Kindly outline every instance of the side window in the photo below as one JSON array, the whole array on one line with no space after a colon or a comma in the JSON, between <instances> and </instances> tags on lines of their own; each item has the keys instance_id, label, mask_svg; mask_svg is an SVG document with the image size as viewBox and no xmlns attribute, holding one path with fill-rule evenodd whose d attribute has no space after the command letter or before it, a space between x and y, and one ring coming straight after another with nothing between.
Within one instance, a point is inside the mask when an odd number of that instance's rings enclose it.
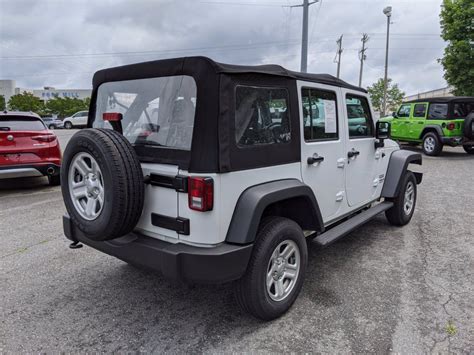
<instances>
[{"instance_id":1,"label":"side window","mask_svg":"<svg viewBox=\"0 0 474 355\"><path fill-rule=\"evenodd\" d=\"M242 147L267 144L284 143L290 142L291 138L290 120L288 107L289 95L287 89L275 88L266 88L242 86L237 86L236 91L235 132L235 139L238 146Z\"/></svg>"},{"instance_id":2,"label":"side window","mask_svg":"<svg viewBox=\"0 0 474 355\"><path fill-rule=\"evenodd\" d=\"M428 119L446 119L447 117L448 108L448 104L441 104L433 103L429 105L428 115Z\"/></svg>"},{"instance_id":3,"label":"side window","mask_svg":"<svg viewBox=\"0 0 474 355\"><path fill-rule=\"evenodd\" d=\"M309 88L302 88L302 103L303 117L304 137L305 141L325 140L338 139L337 107L336 102L336 93L322 90Z\"/></svg>"},{"instance_id":4,"label":"side window","mask_svg":"<svg viewBox=\"0 0 474 355\"><path fill-rule=\"evenodd\" d=\"M350 94L346 94L346 102L348 118L349 138L358 138L373 137L373 122L367 98L354 95Z\"/></svg>"},{"instance_id":5,"label":"side window","mask_svg":"<svg viewBox=\"0 0 474 355\"><path fill-rule=\"evenodd\" d=\"M399 109L397 115L397 117L404 118L408 118L410 115L411 104L403 104Z\"/></svg>"},{"instance_id":6,"label":"side window","mask_svg":"<svg viewBox=\"0 0 474 355\"><path fill-rule=\"evenodd\" d=\"M426 104L415 104L414 107L414 112L413 116L415 117L424 118L426 114Z\"/></svg>"}]
</instances>

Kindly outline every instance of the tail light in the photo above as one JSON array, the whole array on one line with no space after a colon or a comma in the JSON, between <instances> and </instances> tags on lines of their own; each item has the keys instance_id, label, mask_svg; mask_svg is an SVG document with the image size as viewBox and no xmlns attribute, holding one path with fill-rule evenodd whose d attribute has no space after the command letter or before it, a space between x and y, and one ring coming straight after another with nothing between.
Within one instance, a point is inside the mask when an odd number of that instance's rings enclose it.
<instances>
[{"instance_id":1,"label":"tail light","mask_svg":"<svg viewBox=\"0 0 474 355\"><path fill-rule=\"evenodd\" d=\"M188 177L188 200L189 208L193 210L204 212L205 211L209 211L213 209L213 179L208 177Z\"/></svg>"},{"instance_id":2,"label":"tail light","mask_svg":"<svg viewBox=\"0 0 474 355\"><path fill-rule=\"evenodd\" d=\"M455 123L453 122L449 122L447 125L447 129L450 130L450 131L455 129Z\"/></svg>"},{"instance_id":3,"label":"tail light","mask_svg":"<svg viewBox=\"0 0 474 355\"><path fill-rule=\"evenodd\" d=\"M54 135L40 135L36 136L32 136L31 139L41 142L52 142L56 140L56 136Z\"/></svg>"}]
</instances>

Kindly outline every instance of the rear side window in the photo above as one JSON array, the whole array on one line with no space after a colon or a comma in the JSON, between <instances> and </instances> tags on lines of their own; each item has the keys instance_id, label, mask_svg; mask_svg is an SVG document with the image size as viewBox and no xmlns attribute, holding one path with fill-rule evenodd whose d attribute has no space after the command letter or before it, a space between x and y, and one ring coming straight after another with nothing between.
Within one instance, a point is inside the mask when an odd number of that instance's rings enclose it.
<instances>
[{"instance_id":1,"label":"rear side window","mask_svg":"<svg viewBox=\"0 0 474 355\"><path fill-rule=\"evenodd\" d=\"M454 106L454 110L453 114L455 118L465 118L472 112L474 112L474 102L467 102L463 103L455 103Z\"/></svg>"},{"instance_id":2,"label":"rear side window","mask_svg":"<svg viewBox=\"0 0 474 355\"><path fill-rule=\"evenodd\" d=\"M413 116L419 118L424 118L426 114L426 104L415 104L414 107L414 112Z\"/></svg>"},{"instance_id":3,"label":"rear side window","mask_svg":"<svg viewBox=\"0 0 474 355\"><path fill-rule=\"evenodd\" d=\"M429 105L428 118L431 119L447 119L448 108L448 104L442 103L443 104L437 103L433 103Z\"/></svg>"},{"instance_id":4,"label":"rear side window","mask_svg":"<svg viewBox=\"0 0 474 355\"><path fill-rule=\"evenodd\" d=\"M47 129L41 120L33 117L15 116L0 117L0 131L41 131Z\"/></svg>"},{"instance_id":5,"label":"rear side window","mask_svg":"<svg viewBox=\"0 0 474 355\"><path fill-rule=\"evenodd\" d=\"M338 139L338 124L336 98L336 94L333 92L320 90L318 89L302 88L302 100L304 137L305 141L325 140Z\"/></svg>"},{"instance_id":6,"label":"rear side window","mask_svg":"<svg viewBox=\"0 0 474 355\"><path fill-rule=\"evenodd\" d=\"M148 146L163 147L189 151L191 147L197 97L197 89L195 81L191 76L181 75L183 76L172 76L103 83L98 90L94 127L110 127L108 122L104 122L102 118L103 113L109 112L122 113L123 117L122 123L124 136L133 144L137 146Z\"/></svg>"},{"instance_id":7,"label":"rear side window","mask_svg":"<svg viewBox=\"0 0 474 355\"><path fill-rule=\"evenodd\" d=\"M405 117L409 117L410 116L411 104L403 104L405 105L401 105L397 114L397 117L401 117L401 118Z\"/></svg>"},{"instance_id":8,"label":"rear side window","mask_svg":"<svg viewBox=\"0 0 474 355\"><path fill-rule=\"evenodd\" d=\"M235 140L238 146L242 147L282 143L287 143L291 141L291 137L290 120L288 107L289 95L287 89L277 88L269 88L242 86L236 86L236 93L235 130Z\"/></svg>"},{"instance_id":9,"label":"rear side window","mask_svg":"<svg viewBox=\"0 0 474 355\"><path fill-rule=\"evenodd\" d=\"M350 94L346 95L346 102L348 118L349 138L364 138L373 137L373 122L367 98Z\"/></svg>"}]
</instances>

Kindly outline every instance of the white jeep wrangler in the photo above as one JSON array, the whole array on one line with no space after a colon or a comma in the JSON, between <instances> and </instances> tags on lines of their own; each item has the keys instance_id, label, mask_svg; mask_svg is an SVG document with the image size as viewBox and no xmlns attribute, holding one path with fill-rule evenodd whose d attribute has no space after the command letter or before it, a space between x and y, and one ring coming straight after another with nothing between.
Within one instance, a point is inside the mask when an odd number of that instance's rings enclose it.
<instances>
[{"instance_id":1,"label":"white jeep wrangler","mask_svg":"<svg viewBox=\"0 0 474 355\"><path fill-rule=\"evenodd\" d=\"M407 170L410 163L421 164L421 154L401 150L389 137L390 123L373 123L373 114L366 91L330 76L292 72L276 65L244 66L221 64L204 57L190 57L142 63L103 70L95 73L88 128L75 134L66 148L61 175L63 197L68 213L63 220L65 234L75 248L85 244L130 263L160 271L167 277L188 282L235 282L237 300L243 309L262 319L273 319L287 311L300 293L307 266L307 241L325 247L383 211L392 225L403 225L409 222L414 212L417 188L423 175Z\"/></svg>"}]
</instances>

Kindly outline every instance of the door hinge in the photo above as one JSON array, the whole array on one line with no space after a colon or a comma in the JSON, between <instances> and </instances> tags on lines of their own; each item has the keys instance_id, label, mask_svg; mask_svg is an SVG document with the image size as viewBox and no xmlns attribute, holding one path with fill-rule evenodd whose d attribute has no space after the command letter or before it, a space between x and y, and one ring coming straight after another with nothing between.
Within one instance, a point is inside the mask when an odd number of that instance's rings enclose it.
<instances>
[{"instance_id":1,"label":"door hinge","mask_svg":"<svg viewBox=\"0 0 474 355\"><path fill-rule=\"evenodd\" d=\"M344 168L345 164L345 158L339 158L337 161L337 167L340 168Z\"/></svg>"}]
</instances>

